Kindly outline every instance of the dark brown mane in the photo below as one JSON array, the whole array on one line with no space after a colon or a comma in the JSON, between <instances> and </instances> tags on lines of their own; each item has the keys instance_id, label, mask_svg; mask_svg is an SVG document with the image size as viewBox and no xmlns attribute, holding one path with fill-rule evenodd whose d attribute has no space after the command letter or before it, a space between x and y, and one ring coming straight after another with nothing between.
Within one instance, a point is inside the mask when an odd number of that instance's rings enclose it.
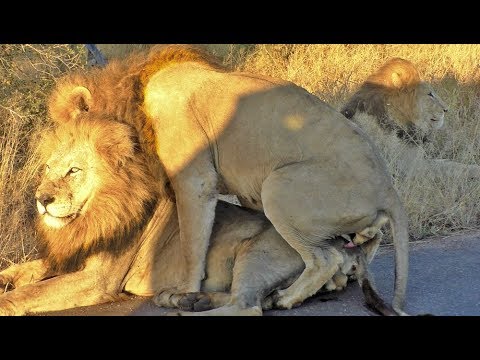
<instances>
[{"instance_id":1,"label":"dark brown mane","mask_svg":"<svg viewBox=\"0 0 480 360\"><path fill-rule=\"evenodd\" d=\"M411 118L407 118L399 119L391 117L387 104L401 98L407 99L409 97L413 100L413 94L416 88L421 81L420 76L416 68L410 61L399 58L393 58L387 62L371 75L367 79L353 95L343 107L340 112L349 119L352 119L356 113L365 113L374 117L381 128L388 132L395 131L399 137L411 142L421 142L425 141L424 136L417 134L417 130ZM405 109L404 114L410 114L413 109ZM401 104L409 104L409 101L402 101ZM393 74L396 76L397 82L394 82Z\"/></svg>"}]
</instances>

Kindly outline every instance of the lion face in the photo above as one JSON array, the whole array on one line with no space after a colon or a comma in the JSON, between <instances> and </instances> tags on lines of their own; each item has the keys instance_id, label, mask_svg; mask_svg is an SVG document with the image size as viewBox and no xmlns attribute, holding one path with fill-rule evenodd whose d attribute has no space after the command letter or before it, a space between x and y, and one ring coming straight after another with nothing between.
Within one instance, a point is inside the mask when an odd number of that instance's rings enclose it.
<instances>
[{"instance_id":1,"label":"lion face","mask_svg":"<svg viewBox=\"0 0 480 360\"><path fill-rule=\"evenodd\" d=\"M77 146L67 152L59 151L54 153L47 161L41 183L38 188L35 195L36 199L37 209L43 222L48 226L54 228L59 228L63 227L71 222L83 213L87 211L89 204L89 200L95 196L95 190L98 186L95 175L96 171L95 157L91 148Z\"/></svg>"},{"instance_id":2,"label":"lion face","mask_svg":"<svg viewBox=\"0 0 480 360\"><path fill-rule=\"evenodd\" d=\"M408 133L410 138L420 135L420 139L432 132L441 128L444 124L444 118L447 111L447 106L435 92L430 84L422 81L416 68L410 61L399 58L395 58L388 61L366 80L340 111L343 115L350 119L358 112L366 113L374 117L381 128L388 132L395 131L399 134ZM399 127L404 132L399 132Z\"/></svg>"},{"instance_id":3,"label":"lion face","mask_svg":"<svg viewBox=\"0 0 480 360\"><path fill-rule=\"evenodd\" d=\"M417 108L417 114L415 124L422 132L427 133L437 130L443 127L445 114L448 111L447 106L439 96L435 92L429 84L421 82L418 85L415 91L415 101Z\"/></svg>"},{"instance_id":4,"label":"lion face","mask_svg":"<svg viewBox=\"0 0 480 360\"><path fill-rule=\"evenodd\" d=\"M60 125L44 134L37 150L41 161L44 165L41 182L37 189L35 196L38 212L36 224L41 253L54 271L75 271L81 268L90 254L100 251L120 251L129 247L150 219L159 195L159 184L150 171L144 154L139 148L137 135L130 126L96 116L88 117L83 116L77 121L71 121Z\"/></svg>"}]
</instances>

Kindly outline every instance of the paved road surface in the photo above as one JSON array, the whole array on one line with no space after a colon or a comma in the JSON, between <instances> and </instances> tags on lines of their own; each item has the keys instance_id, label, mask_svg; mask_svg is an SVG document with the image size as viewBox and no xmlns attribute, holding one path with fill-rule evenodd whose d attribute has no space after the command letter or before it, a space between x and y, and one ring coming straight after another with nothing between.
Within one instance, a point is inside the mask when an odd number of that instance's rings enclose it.
<instances>
[{"instance_id":1,"label":"paved road surface","mask_svg":"<svg viewBox=\"0 0 480 360\"><path fill-rule=\"evenodd\" d=\"M480 232L430 240L411 244L410 272L406 311L412 314L429 313L436 315L480 315L480 279L475 270L480 267ZM322 315L337 316L351 315L358 316L368 316L375 315L364 306L363 296L356 282L352 282L344 291L321 295L309 299L300 307L289 310L274 310L265 312L265 316L318 316ZM123 302L81 308L51 313L53 315L159 315L165 314L166 310L155 307L147 298L134 298ZM391 303L393 288L393 275L394 263L392 246L386 246L381 248L370 266L375 277L377 288L384 299Z\"/></svg>"}]
</instances>

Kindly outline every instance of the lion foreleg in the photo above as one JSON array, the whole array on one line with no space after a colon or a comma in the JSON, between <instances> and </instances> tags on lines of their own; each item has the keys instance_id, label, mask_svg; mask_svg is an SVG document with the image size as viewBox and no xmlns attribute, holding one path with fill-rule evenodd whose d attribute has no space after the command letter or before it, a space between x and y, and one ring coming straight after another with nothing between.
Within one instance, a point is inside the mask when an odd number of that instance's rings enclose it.
<instances>
[{"instance_id":1,"label":"lion foreleg","mask_svg":"<svg viewBox=\"0 0 480 360\"><path fill-rule=\"evenodd\" d=\"M62 275L32 284L29 284L0 296L0 315L23 315L33 313L62 310L82 306L94 305L117 300L122 298L120 287L112 287L110 282L115 275L90 271L81 271Z\"/></svg>"},{"instance_id":2,"label":"lion foreleg","mask_svg":"<svg viewBox=\"0 0 480 360\"><path fill-rule=\"evenodd\" d=\"M7 291L12 289L10 288L18 288L28 284L35 283L44 279L55 275L46 265L42 258L37 260L30 261L20 264L15 264L0 272L0 287Z\"/></svg>"},{"instance_id":3,"label":"lion foreleg","mask_svg":"<svg viewBox=\"0 0 480 360\"><path fill-rule=\"evenodd\" d=\"M301 303L307 298L313 295L334 276L334 274L338 271L341 257L336 249L332 247L320 248L297 246L297 250L305 264L305 269L294 283L284 290L278 290L274 295L274 302L276 307L280 308L289 309Z\"/></svg>"},{"instance_id":4,"label":"lion foreleg","mask_svg":"<svg viewBox=\"0 0 480 360\"><path fill-rule=\"evenodd\" d=\"M214 171L205 170L198 173L198 165L193 168L187 170L178 177L172 181L176 196L179 221L181 248L185 258L185 264L187 271L187 278L183 286L179 287L175 292L199 292L201 283L205 276L205 268L206 256L215 216L215 209L217 201L217 177Z\"/></svg>"},{"instance_id":5,"label":"lion foreleg","mask_svg":"<svg viewBox=\"0 0 480 360\"><path fill-rule=\"evenodd\" d=\"M23 315L31 313L43 312L60 310L83 306L92 305L110 301L117 295L109 292L98 283L99 276L97 271L80 271L59 276L33 284L29 284L0 296L0 314L5 315Z\"/></svg>"},{"instance_id":6,"label":"lion foreleg","mask_svg":"<svg viewBox=\"0 0 480 360\"><path fill-rule=\"evenodd\" d=\"M131 262L132 253L137 247L133 247L131 251L127 252L121 256L100 255L89 258L84 269L76 272L64 274L45 280L23 286L0 296L0 315L22 315L33 313L62 310L82 306L94 305L119 299L122 291L122 283Z\"/></svg>"}]
</instances>

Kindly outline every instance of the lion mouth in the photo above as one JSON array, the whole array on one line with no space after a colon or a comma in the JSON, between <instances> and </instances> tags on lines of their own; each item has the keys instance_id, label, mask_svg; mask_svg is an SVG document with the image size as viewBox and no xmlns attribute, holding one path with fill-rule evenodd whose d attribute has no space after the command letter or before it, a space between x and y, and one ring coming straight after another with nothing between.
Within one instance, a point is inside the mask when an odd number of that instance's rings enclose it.
<instances>
[{"instance_id":1,"label":"lion mouth","mask_svg":"<svg viewBox=\"0 0 480 360\"><path fill-rule=\"evenodd\" d=\"M439 119L431 118L430 120L434 122L436 122L441 121Z\"/></svg>"},{"instance_id":2,"label":"lion mouth","mask_svg":"<svg viewBox=\"0 0 480 360\"><path fill-rule=\"evenodd\" d=\"M47 211L42 215L47 215L53 218L65 220L73 219L72 220L78 215L76 213L64 216L57 216L53 215Z\"/></svg>"},{"instance_id":3,"label":"lion mouth","mask_svg":"<svg viewBox=\"0 0 480 360\"><path fill-rule=\"evenodd\" d=\"M77 216L77 214L72 214L65 216L61 217L52 215L48 212L45 212L42 216L42 218L45 224L50 227L55 228L61 228L67 225L73 221Z\"/></svg>"},{"instance_id":4,"label":"lion mouth","mask_svg":"<svg viewBox=\"0 0 480 360\"><path fill-rule=\"evenodd\" d=\"M47 208L37 201L37 208L38 212L43 220L48 226L56 228L60 228L68 224L74 220L78 216L78 212L73 213L61 216L55 215L48 211Z\"/></svg>"}]
</instances>

